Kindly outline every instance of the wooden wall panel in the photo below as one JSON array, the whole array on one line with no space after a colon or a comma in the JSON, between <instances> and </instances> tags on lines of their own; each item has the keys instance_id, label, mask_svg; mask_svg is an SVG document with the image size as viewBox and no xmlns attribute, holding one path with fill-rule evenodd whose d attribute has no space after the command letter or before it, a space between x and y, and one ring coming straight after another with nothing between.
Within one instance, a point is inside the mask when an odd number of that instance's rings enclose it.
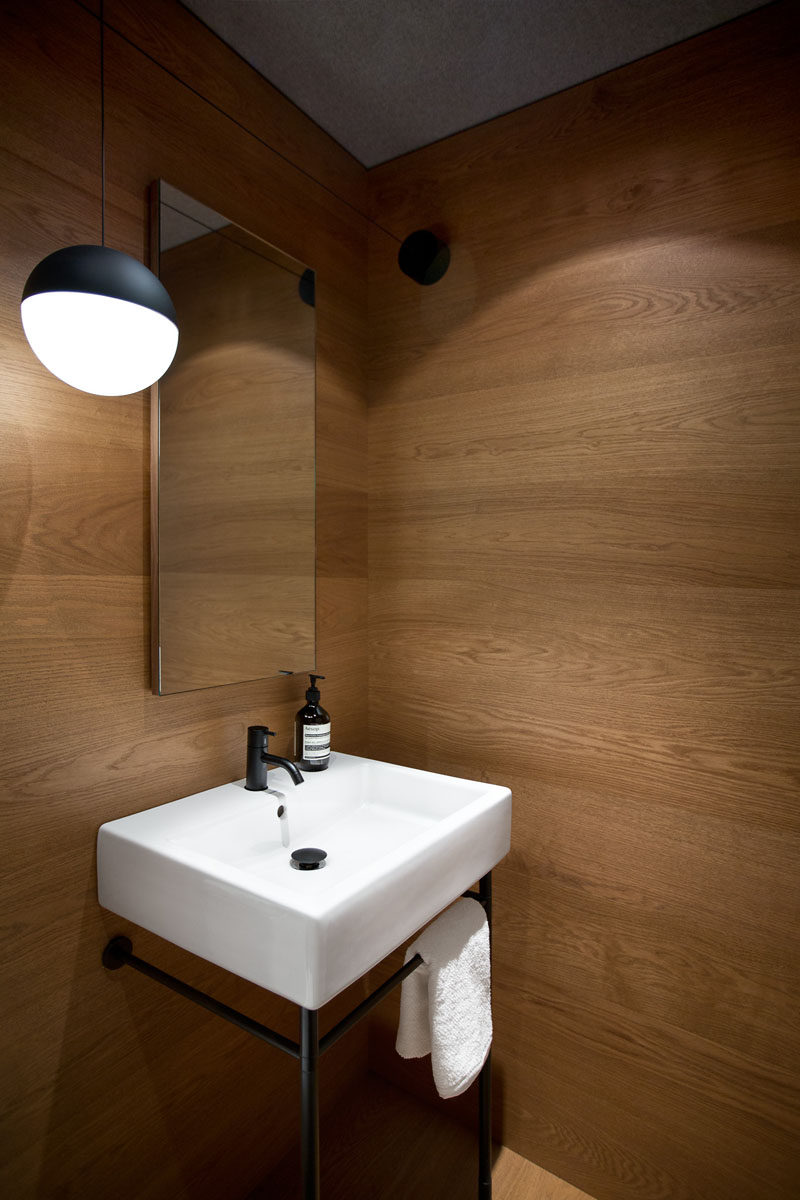
<instances>
[{"instance_id":1,"label":"wooden wall panel","mask_svg":"<svg viewBox=\"0 0 800 1200\"><path fill-rule=\"evenodd\" d=\"M363 214L366 200L366 172L359 162L276 88L245 65L243 60L187 9L179 5L170 5L169 17L165 20L163 0L105 0L105 16L107 24L260 140L300 172Z\"/></svg>"},{"instance_id":2,"label":"wooden wall panel","mask_svg":"<svg viewBox=\"0 0 800 1200\"><path fill-rule=\"evenodd\" d=\"M160 698L151 695L149 672L149 396L89 397L61 385L35 361L22 335L18 308L22 285L35 262L60 246L99 239L99 29L96 15L73 0L22 0L3 5L2 222L0 443L2 488L2 756L3 1068L0 1072L3 1137L0 1192L15 1197L151 1198L244 1196L290 1148L298 1130L297 1065L132 973L107 974L99 964L101 948L125 923L98 909L93 845L99 823L242 775L246 725L267 720L279 733L277 752L290 751L293 715L303 701L303 680L275 679ZM365 407L362 378L366 221L309 174L320 166L320 151L300 113L277 154L267 145L287 106L270 116L270 89L177 4L135 5L142 23L158 20L159 44L139 53L135 28L106 36L108 242L143 258L147 247L147 188L161 176L317 268L319 514L326 539L318 576L319 658L339 748L365 749L366 594ZM138 952L294 1037L297 1010L144 933L131 930ZM354 1031L324 1064L328 1104L365 1066L366 1039ZM363 191L363 173L327 139L326 167ZM253 133L220 110L230 95L248 111ZM181 50L181 81L157 64ZM113 25L123 6L105 5ZM202 95L213 74L213 104ZM270 455L291 454L291 447L275 445Z\"/></svg>"},{"instance_id":3,"label":"wooden wall panel","mask_svg":"<svg viewBox=\"0 0 800 1200\"><path fill-rule=\"evenodd\" d=\"M797 11L777 3L691 42L371 171L373 215L398 237L427 226L449 238L453 265L439 285L421 289L397 272L395 245L377 229L371 232L370 481L370 702L372 754L410 764L509 784L514 794L513 850L496 873L495 1004L499 1139L600 1200L654 1196L698 1200L790 1200L798 1194L800 731L800 285ZM428 1068L396 1063L391 1005L372 1020L372 1065L425 1093Z\"/></svg>"}]
</instances>

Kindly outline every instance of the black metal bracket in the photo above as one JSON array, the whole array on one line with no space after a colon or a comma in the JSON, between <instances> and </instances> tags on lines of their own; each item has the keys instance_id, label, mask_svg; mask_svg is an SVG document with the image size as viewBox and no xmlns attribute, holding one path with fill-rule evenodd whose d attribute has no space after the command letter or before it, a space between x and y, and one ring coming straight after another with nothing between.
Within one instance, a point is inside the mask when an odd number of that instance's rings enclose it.
<instances>
[{"instance_id":1,"label":"black metal bracket","mask_svg":"<svg viewBox=\"0 0 800 1200\"><path fill-rule=\"evenodd\" d=\"M300 1045L203 992L172 976L133 954L131 940L120 935L111 940L104 949L102 957L103 965L112 970L125 966L129 966L173 991L195 1003L255 1037L296 1058L300 1058Z\"/></svg>"},{"instance_id":2,"label":"black metal bracket","mask_svg":"<svg viewBox=\"0 0 800 1200\"><path fill-rule=\"evenodd\" d=\"M424 961L416 954L321 1038L318 1034L318 1011L300 1008L300 1041L295 1042L140 958L134 954L131 939L122 935L109 940L102 954L102 964L108 971L128 966L229 1022L240 1029L299 1060L301 1064L301 1159L303 1183L303 1200L319 1200L319 1155L318 1062L320 1057ZM479 1075L479 1147L478 1200L491 1200L491 1051ZM491 935L491 872L481 879L478 891L468 891L464 896L477 900L485 908Z\"/></svg>"},{"instance_id":3,"label":"black metal bracket","mask_svg":"<svg viewBox=\"0 0 800 1200\"><path fill-rule=\"evenodd\" d=\"M124 936L117 936L108 943L102 954L102 965L111 971L125 966L129 966L250 1034L295 1058L301 1058L301 1044L293 1041L214 998L169 974L133 954L131 940ZM385 982L319 1040L319 1054L323 1053L351 1028L422 963L421 956L415 955Z\"/></svg>"}]
</instances>

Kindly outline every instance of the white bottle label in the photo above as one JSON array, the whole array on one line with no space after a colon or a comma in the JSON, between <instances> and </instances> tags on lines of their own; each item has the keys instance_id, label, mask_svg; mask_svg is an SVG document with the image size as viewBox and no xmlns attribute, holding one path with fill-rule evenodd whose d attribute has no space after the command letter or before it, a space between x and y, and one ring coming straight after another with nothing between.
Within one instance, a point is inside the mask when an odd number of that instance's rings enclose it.
<instances>
[{"instance_id":1,"label":"white bottle label","mask_svg":"<svg viewBox=\"0 0 800 1200\"><path fill-rule=\"evenodd\" d=\"M303 727L303 747L302 758L308 761L317 761L328 758L330 754L330 737L331 725L329 721L325 724L309 725Z\"/></svg>"}]
</instances>

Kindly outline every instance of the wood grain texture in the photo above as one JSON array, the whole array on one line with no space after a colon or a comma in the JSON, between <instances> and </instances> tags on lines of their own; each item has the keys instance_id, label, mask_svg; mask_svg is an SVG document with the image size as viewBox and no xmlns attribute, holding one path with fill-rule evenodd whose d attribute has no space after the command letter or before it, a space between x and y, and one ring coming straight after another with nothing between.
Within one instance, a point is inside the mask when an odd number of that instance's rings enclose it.
<instances>
[{"instance_id":1,"label":"wood grain texture","mask_svg":"<svg viewBox=\"0 0 800 1200\"><path fill-rule=\"evenodd\" d=\"M411 1195L433 1200L458 1200L476 1195L477 1164L476 1113L472 1104L467 1125L453 1120L448 1101L430 1105L413 1101L407 1093L371 1074L341 1100L335 1112L331 1112L321 1126L321 1190L326 1200L406 1200ZM492 1200L593 1200L584 1193L504 1147L495 1146L492 1173ZM248 1200L299 1200L300 1192L296 1159L290 1156L256 1189Z\"/></svg>"},{"instance_id":2,"label":"wood grain texture","mask_svg":"<svg viewBox=\"0 0 800 1200\"><path fill-rule=\"evenodd\" d=\"M2 627L2 788L3 1060L0 1089L3 1148L0 1189L8 1197L189 1198L246 1195L298 1137L297 1065L131 972L105 973L98 957L109 935L129 931L139 954L295 1038L296 1009L101 911L96 901L94 845L100 823L243 775L246 726L267 721L277 730L276 753L290 751L293 715L303 702L303 679L277 679L158 698L149 691L149 399L142 395L111 399L89 396L62 386L33 359L19 326L19 296L31 267L58 246L99 240L99 30L96 17L74 1L39 0L2 6L4 102L0 108L4 267L0 284L0 447L4 501L0 511L0 623ZM188 88L133 45L110 30L106 39L107 236L109 244L147 258L147 188L157 177L167 178L317 268L319 505L322 524L333 534L317 584L321 619L317 652L339 749L366 750L366 655L365 406L363 378L365 223L349 206L270 149L269 91L234 57L176 3L136 9L158 27L162 51L181 55ZM354 1030L326 1059L323 1081L328 1105L366 1066L365 1033ZM202 97L211 76L248 108L254 136ZM325 1025L362 995L358 987L323 1011ZM302 168L316 152L298 132L295 144Z\"/></svg>"},{"instance_id":3,"label":"wood grain texture","mask_svg":"<svg viewBox=\"0 0 800 1200\"><path fill-rule=\"evenodd\" d=\"M366 172L360 163L222 41L190 11L179 4L164 5L163 0L105 0L106 23L267 145L272 153L285 159L295 169L295 188L304 188L303 174L363 213L366 206Z\"/></svg>"},{"instance_id":4,"label":"wood grain texture","mask_svg":"<svg viewBox=\"0 0 800 1200\"><path fill-rule=\"evenodd\" d=\"M671 50L371 171L373 213L387 230L433 228L452 244L451 269L436 287L418 288L397 273L390 239L371 232L370 483L370 701L372 754L412 765L507 783L515 794L512 853L496 872L494 987L498 1140L602 1200L793 1200L800 1187L800 886L800 553L800 222L797 141L800 67L797 10L781 2ZM392 1048L396 1017L391 1000L371 1018L371 1063L424 1097L428 1065L400 1064Z\"/></svg>"}]
</instances>

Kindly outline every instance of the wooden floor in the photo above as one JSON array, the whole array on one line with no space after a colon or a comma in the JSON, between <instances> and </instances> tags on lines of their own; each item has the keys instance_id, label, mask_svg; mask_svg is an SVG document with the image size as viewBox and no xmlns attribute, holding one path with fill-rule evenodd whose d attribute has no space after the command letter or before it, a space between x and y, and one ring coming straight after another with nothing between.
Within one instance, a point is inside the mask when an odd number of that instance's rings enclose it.
<instances>
[{"instance_id":1,"label":"wooden floor","mask_svg":"<svg viewBox=\"0 0 800 1200\"><path fill-rule=\"evenodd\" d=\"M322 1200L408 1200L411 1196L427 1200L472 1200L477 1194L477 1141L473 1133L438 1109L431 1109L372 1074L363 1086L349 1095L333 1117L323 1122L321 1130ZM493 1200L592 1200L586 1194L540 1169L505 1147L497 1147L493 1173ZM250 1200L300 1200L299 1159L295 1152L251 1195Z\"/></svg>"}]
</instances>

